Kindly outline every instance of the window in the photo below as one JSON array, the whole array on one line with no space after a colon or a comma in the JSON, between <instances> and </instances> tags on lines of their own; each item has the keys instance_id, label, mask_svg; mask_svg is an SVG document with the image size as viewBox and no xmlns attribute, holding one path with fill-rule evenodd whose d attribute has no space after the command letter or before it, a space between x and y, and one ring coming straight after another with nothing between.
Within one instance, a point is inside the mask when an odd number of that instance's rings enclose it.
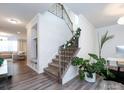
<instances>
[{"instance_id":1,"label":"window","mask_svg":"<svg viewBox=\"0 0 124 93\"><path fill-rule=\"evenodd\" d=\"M118 57L124 57L124 46L123 45L121 46L117 46L116 49L116 53Z\"/></svg>"},{"instance_id":2,"label":"window","mask_svg":"<svg viewBox=\"0 0 124 93\"><path fill-rule=\"evenodd\" d=\"M9 40L7 39L9 38L5 37L0 36L0 52L5 51L17 51L17 40Z\"/></svg>"}]
</instances>

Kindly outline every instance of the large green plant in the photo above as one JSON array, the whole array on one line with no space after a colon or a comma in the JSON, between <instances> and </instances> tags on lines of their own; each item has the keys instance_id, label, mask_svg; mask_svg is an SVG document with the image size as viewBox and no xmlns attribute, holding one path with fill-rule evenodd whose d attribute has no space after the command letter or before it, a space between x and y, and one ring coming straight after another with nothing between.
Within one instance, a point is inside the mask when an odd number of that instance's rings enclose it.
<instances>
[{"instance_id":1,"label":"large green plant","mask_svg":"<svg viewBox=\"0 0 124 93\"><path fill-rule=\"evenodd\" d=\"M77 66L79 69L79 75L81 80L84 79L85 73L86 71L88 73L88 77L92 78L93 77L93 73L95 73L99 74L99 75L104 77L105 78L110 77L114 77L114 75L107 69L106 64L106 60L104 58L100 58L95 54L89 54L91 53L87 54L90 56L90 59L87 59L76 57L72 60L72 64L73 66ZM91 60L92 59L94 60Z\"/></svg>"},{"instance_id":2,"label":"large green plant","mask_svg":"<svg viewBox=\"0 0 124 93\"><path fill-rule=\"evenodd\" d=\"M81 80L84 79L84 73L86 69L86 67L89 62L90 61L82 58L76 57L74 59L73 57L72 64L73 66L77 66L79 69L79 75Z\"/></svg>"},{"instance_id":3,"label":"large green plant","mask_svg":"<svg viewBox=\"0 0 124 93\"><path fill-rule=\"evenodd\" d=\"M113 35L108 35L108 30L106 33L102 35L101 39L99 41L99 59L101 56L102 49L105 43L114 37Z\"/></svg>"},{"instance_id":4,"label":"large green plant","mask_svg":"<svg viewBox=\"0 0 124 93\"><path fill-rule=\"evenodd\" d=\"M79 67L79 73L80 79L83 79L84 77L84 72L88 72L90 77L92 77L92 73L96 73L104 77L105 78L110 77L114 77L114 76L109 70L106 66L107 61L103 58L101 56L101 52L103 47L106 42L114 37L113 35L108 35L108 30L106 33L102 35L101 39L99 41L99 56L95 55L97 54L93 54L89 53L88 55L90 56L90 59L85 59L77 57L75 57L72 61L72 65L75 66ZM91 59L93 59L92 62L93 60L95 61L91 63Z\"/></svg>"},{"instance_id":5,"label":"large green plant","mask_svg":"<svg viewBox=\"0 0 124 93\"><path fill-rule=\"evenodd\" d=\"M90 54L89 52L89 56L93 59L94 59L94 60L96 67L95 67L97 71L96 73L102 76L106 79L108 77L114 78L115 76L111 73L109 69L108 70L106 63L107 65L107 60L106 62L105 58L99 57L95 54Z\"/></svg>"}]
</instances>

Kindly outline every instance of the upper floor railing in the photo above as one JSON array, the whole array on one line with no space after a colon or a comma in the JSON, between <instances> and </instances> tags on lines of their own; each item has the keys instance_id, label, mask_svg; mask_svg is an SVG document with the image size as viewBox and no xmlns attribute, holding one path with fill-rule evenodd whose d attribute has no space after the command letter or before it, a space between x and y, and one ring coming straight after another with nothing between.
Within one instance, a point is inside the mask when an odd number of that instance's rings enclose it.
<instances>
[{"instance_id":1,"label":"upper floor railing","mask_svg":"<svg viewBox=\"0 0 124 93\"><path fill-rule=\"evenodd\" d=\"M52 6L48 11L61 18L64 19L65 22L68 26L72 33L74 32L73 29L73 24L67 12L67 11L63 5L64 4L58 3L54 4Z\"/></svg>"}]
</instances>

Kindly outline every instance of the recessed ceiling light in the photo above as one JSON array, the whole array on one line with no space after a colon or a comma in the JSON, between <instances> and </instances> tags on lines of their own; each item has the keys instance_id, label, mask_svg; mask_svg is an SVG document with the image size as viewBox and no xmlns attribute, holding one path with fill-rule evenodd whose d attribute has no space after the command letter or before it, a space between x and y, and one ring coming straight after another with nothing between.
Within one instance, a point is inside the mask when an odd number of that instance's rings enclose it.
<instances>
[{"instance_id":1,"label":"recessed ceiling light","mask_svg":"<svg viewBox=\"0 0 124 93\"><path fill-rule=\"evenodd\" d=\"M17 32L17 34L20 34L22 32Z\"/></svg>"},{"instance_id":2,"label":"recessed ceiling light","mask_svg":"<svg viewBox=\"0 0 124 93\"><path fill-rule=\"evenodd\" d=\"M17 24L21 22L20 21L16 19L12 18L9 18L8 21L9 22L13 24Z\"/></svg>"},{"instance_id":3,"label":"recessed ceiling light","mask_svg":"<svg viewBox=\"0 0 124 93\"><path fill-rule=\"evenodd\" d=\"M118 24L123 25L124 25L124 16L122 17L120 17L117 22Z\"/></svg>"}]
</instances>

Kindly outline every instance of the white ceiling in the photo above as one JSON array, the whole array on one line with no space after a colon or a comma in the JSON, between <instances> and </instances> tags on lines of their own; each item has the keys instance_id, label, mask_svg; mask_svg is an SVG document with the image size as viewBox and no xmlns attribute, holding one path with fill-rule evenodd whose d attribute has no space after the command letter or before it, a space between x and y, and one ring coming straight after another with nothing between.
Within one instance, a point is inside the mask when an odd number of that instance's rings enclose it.
<instances>
[{"instance_id":1,"label":"white ceiling","mask_svg":"<svg viewBox=\"0 0 124 93\"><path fill-rule=\"evenodd\" d=\"M83 14L96 28L97 26L97 28L106 26L111 25L117 24L117 21L120 16L124 16L124 4L115 4L99 3L81 3L79 4L66 4L72 11L78 14Z\"/></svg>"},{"instance_id":2,"label":"white ceiling","mask_svg":"<svg viewBox=\"0 0 124 93\"><path fill-rule=\"evenodd\" d=\"M36 14L40 12L41 13L47 10L52 5L48 3L47 4L43 3L39 4L37 3L33 3L25 4L27 3L17 4L18 3L10 4L2 4L1 2L0 7L0 30L5 31L3 32L17 33L18 30L19 32L20 30L21 34L25 34L26 31L25 26ZM98 28L101 27L116 24L117 19L121 16L124 16L124 4L112 4L90 3L77 3L73 4L69 3L66 3L65 5L74 12L78 14L83 14L94 26ZM8 22L7 22L6 18L16 18L18 19L23 23L19 24L12 24Z\"/></svg>"},{"instance_id":3,"label":"white ceiling","mask_svg":"<svg viewBox=\"0 0 124 93\"><path fill-rule=\"evenodd\" d=\"M38 13L41 12L41 13L47 10L48 10L48 8L52 5L50 4L34 4L30 3L26 4L27 3L17 4L19 3L4 4L1 3L0 6L0 31L3 31L8 33L17 34L18 31L22 32L21 33L20 35L25 37L26 35L26 31L25 27L28 22ZM21 23L19 24L12 24L7 21L7 18L15 18L21 21Z\"/></svg>"}]
</instances>

